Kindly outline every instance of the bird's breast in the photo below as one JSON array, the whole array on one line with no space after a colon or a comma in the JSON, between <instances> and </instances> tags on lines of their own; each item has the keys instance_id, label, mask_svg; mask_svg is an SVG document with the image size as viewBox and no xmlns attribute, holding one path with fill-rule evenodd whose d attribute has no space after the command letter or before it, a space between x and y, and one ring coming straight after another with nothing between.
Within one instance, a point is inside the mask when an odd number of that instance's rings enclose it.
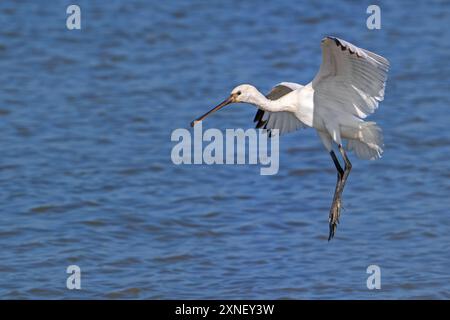
<instances>
[{"instance_id":1,"label":"bird's breast","mask_svg":"<svg viewBox=\"0 0 450 320\"><path fill-rule=\"evenodd\" d=\"M295 103L295 116L302 122L307 126L314 127L314 91L311 86L312 85L308 85L297 91L298 92Z\"/></svg>"}]
</instances>

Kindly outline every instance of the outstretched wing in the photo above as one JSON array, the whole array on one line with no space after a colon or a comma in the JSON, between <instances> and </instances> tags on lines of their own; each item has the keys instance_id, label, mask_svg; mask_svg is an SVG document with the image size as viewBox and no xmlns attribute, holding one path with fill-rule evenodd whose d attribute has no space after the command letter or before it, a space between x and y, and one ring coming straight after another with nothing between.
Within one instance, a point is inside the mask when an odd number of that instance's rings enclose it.
<instances>
[{"instance_id":1,"label":"outstretched wing","mask_svg":"<svg viewBox=\"0 0 450 320\"><path fill-rule=\"evenodd\" d=\"M357 47L346 41L333 37L327 37L322 40L322 63L319 71L312 82L312 86L314 90L314 104L315 108L329 108L349 113L361 118L365 118L376 110L380 101L384 99L385 84L389 67L389 61L383 57L371 52Z\"/></svg>"},{"instance_id":2,"label":"outstretched wing","mask_svg":"<svg viewBox=\"0 0 450 320\"><path fill-rule=\"evenodd\" d=\"M302 122L297 119L294 115L288 112L272 112L264 111L259 109L256 114L254 120L256 123L256 128L267 129L270 135L272 129L278 129L280 134L291 132L301 128L306 127ZM267 98L272 100L276 100L287 94L292 91L298 89L302 87L301 85L293 83L284 82L275 86L266 96Z\"/></svg>"}]
</instances>

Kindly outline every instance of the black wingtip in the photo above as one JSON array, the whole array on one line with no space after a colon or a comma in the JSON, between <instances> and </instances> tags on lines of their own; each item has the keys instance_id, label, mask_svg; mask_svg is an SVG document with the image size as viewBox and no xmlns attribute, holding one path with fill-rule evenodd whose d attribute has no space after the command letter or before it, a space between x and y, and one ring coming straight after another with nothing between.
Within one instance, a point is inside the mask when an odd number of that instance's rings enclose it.
<instances>
[{"instance_id":1,"label":"black wingtip","mask_svg":"<svg viewBox=\"0 0 450 320\"><path fill-rule=\"evenodd\" d=\"M259 122L261 121L264 114L264 111L260 109L258 109L257 113L255 115L253 122Z\"/></svg>"},{"instance_id":2,"label":"black wingtip","mask_svg":"<svg viewBox=\"0 0 450 320\"><path fill-rule=\"evenodd\" d=\"M266 121L261 120L255 125L257 126L254 128L259 129L264 126L266 126L264 125L268 122Z\"/></svg>"}]
</instances>

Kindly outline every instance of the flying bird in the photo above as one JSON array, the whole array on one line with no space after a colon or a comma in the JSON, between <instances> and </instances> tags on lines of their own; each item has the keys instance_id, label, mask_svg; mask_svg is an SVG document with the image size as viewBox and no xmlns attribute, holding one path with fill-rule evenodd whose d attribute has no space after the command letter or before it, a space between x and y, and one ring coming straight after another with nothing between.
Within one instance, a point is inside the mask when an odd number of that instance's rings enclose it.
<instances>
[{"instance_id":1,"label":"flying bird","mask_svg":"<svg viewBox=\"0 0 450 320\"><path fill-rule=\"evenodd\" d=\"M320 139L331 156L337 171L337 180L329 216L329 234L328 241L334 237L342 207L342 193L352 167L346 151L353 151L358 158L372 160L380 158L383 152L383 137L381 128L374 122L364 121L366 117L377 109L379 102L383 100L389 66L389 62L386 58L335 37L329 36L322 39L322 61L319 71L311 82L305 85L288 82L283 82L277 85L265 96L252 85L244 84L235 87L228 98L211 110L192 122L191 127L214 112L233 103L247 103L258 107L254 120L256 127L270 131L276 129L281 134L309 127L316 129ZM336 145L343 161L342 167L334 150Z\"/></svg>"}]
</instances>

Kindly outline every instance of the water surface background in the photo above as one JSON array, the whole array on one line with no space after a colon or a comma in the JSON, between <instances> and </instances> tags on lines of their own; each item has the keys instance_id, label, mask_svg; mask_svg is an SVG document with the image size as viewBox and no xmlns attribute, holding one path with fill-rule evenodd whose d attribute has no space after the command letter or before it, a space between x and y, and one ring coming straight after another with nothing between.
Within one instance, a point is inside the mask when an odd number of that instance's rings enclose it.
<instances>
[{"instance_id":1,"label":"water surface background","mask_svg":"<svg viewBox=\"0 0 450 320\"><path fill-rule=\"evenodd\" d=\"M66 7L74 1L0 1L0 297L36 299L120 298L131 299L193 298L254 299L371 299L450 298L450 199L450 135L448 130L450 95L450 18L448 1L409 2L405 1L381 1L382 30L367 30L366 23L368 1L82 1L76 1L82 12L82 31L66 30ZM266 92L279 81L310 82L321 62L320 40L329 33L386 56L392 64L384 102L370 119L381 124L385 135L385 154L379 162L362 161L351 155L353 168L344 195L344 209L335 239L327 243L328 213L336 176L334 166L313 129L308 129L281 137L279 174L272 176L259 176L259 166L175 166L170 160L172 130L188 127L190 121L224 98L235 85L249 82ZM203 128L251 128L255 108L239 104L208 119ZM382 267L382 290L369 291L366 286L366 268L373 263ZM82 290L66 290L67 266L77 264L82 270Z\"/></svg>"}]
</instances>

